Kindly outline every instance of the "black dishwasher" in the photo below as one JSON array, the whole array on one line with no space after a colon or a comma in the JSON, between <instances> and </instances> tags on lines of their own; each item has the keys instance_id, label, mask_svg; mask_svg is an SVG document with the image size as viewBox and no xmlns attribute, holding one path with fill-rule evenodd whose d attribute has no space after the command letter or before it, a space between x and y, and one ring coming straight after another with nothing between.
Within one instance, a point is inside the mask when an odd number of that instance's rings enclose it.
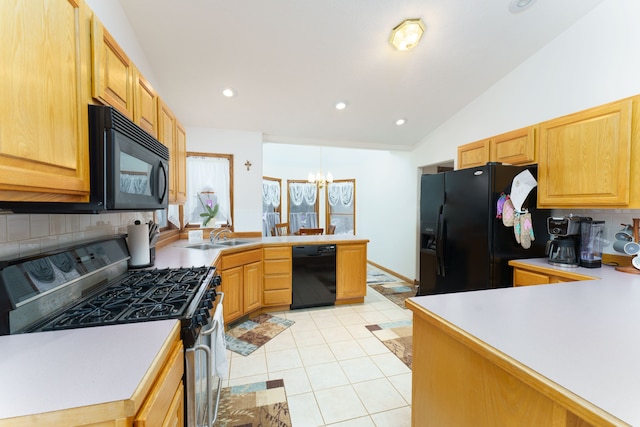
<instances>
[{"instance_id":1,"label":"black dishwasher","mask_svg":"<svg viewBox=\"0 0 640 427\"><path fill-rule=\"evenodd\" d=\"M292 257L292 302L290 308L295 309L319 306L335 305L336 296L336 245L308 245L306 246L293 246Z\"/></svg>"}]
</instances>

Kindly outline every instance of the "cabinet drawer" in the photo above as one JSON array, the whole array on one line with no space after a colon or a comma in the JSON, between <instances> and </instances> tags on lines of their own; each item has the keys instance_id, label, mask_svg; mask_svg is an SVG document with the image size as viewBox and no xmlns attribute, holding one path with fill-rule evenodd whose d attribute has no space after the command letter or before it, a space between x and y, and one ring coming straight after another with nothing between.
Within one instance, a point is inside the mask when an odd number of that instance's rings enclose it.
<instances>
[{"instance_id":1,"label":"cabinet drawer","mask_svg":"<svg viewBox=\"0 0 640 427\"><path fill-rule=\"evenodd\" d=\"M282 289L278 290L265 290L263 293L263 301L264 305L290 305L292 300L291 289Z\"/></svg>"},{"instance_id":2,"label":"cabinet drawer","mask_svg":"<svg viewBox=\"0 0 640 427\"><path fill-rule=\"evenodd\" d=\"M533 285L546 284L550 283L548 275L520 269L514 269L513 286L526 286Z\"/></svg>"},{"instance_id":3,"label":"cabinet drawer","mask_svg":"<svg viewBox=\"0 0 640 427\"><path fill-rule=\"evenodd\" d=\"M292 268L291 259L273 259L269 260L265 260L264 263L264 271L263 269L265 275L272 274L290 274Z\"/></svg>"},{"instance_id":4,"label":"cabinet drawer","mask_svg":"<svg viewBox=\"0 0 640 427\"><path fill-rule=\"evenodd\" d=\"M292 285L292 280L290 274L283 275L265 276L264 279L264 290L273 290L288 289L290 292Z\"/></svg>"},{"instance_id":5,"label":"cabinet drawer","mask_svg":"<svg viewBox=\"0 0 640 427\"><path fill-rule=\"evenodd\" d=\"M291 247L268 247L263 248L264 259L291 259L292 255L292 251Z\"/></svg>"},{"instance_id":6,"label":"cabinet drawer","mask_svg":"<svg viewBox=\"0 0 640 427\"><path fill-rule=\"evenodd\" d=\"M182 381L184 360L184 352L181 340L175 344L175 345L167 362L150 392L145 401L135 420L135 426L139 427L154 426L161 425L167 414L167 408L170 408L175 395Z\"/></svg>"},{"instance_id":7,"label":"cabinet drawer","mask_svg":"<svg viewBox=\"0 0 640 427\"><path fill-rule=\"evenodd\" d=\"M259 261L261 261L262 257L262 252L259 248L254 250L246 251L233 254L223 255L220 261L220 269L223 270Z\"/></svg>"}]
</instances>

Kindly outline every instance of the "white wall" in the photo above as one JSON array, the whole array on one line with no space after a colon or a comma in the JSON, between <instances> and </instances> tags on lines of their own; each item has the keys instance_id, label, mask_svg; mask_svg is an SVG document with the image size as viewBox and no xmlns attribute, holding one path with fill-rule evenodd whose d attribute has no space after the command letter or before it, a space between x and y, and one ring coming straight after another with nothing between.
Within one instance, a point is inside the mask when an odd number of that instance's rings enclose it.
<instances>
[{"instance_id":1,"label":"white wall","mask_svg":"<svg viewBox=\"0 0 640 427\"><path fill-rule=\"evenodd\" d=\"M232 154L234 159L233 169L234 191L233 195L234 211L234 231L255 231L260 232L262 228L262 205L261 201L262 183L262 134L256 132L234 131L197 127L186 127L187 137L187 152L202 152L224 154ZM248 171L245 164L248 160L251 164Z\"/></svg>"},{"instance_id":2,"label":"white wall","mask_svg":"<svg viewBox=\"0 0 640 427\"><path fill-rule=\"evenodd\" d=\"M306 180L309 172L314 172L321 168L325 174L330 171L335 179L356 179L356 235L370 240L368 248L368 259L411 279L415 278L417 226L417 170L411 164L410 153L399 152L312 146L265 143L263 147L264 157L264 176L281 178L284 191L286 191L286 180ZM325 204L325 190L320 193L320 203ZM283 212L286 213L286 200Z\"/></svg>"},{"instance_id":3,"label":"white wall","mask_svg":"<svg viewBox=\"0 0 640 427\"><path fill-rule=\"evenodd\" d=\"M602 4L536 54L530 58L433 132L425 137L414 151L413 164L415 168L457 158L456 147L463 144L633 95L640 94L640 55L636 54L640 37L640 26L637 22L640 12L640 2L633 0L605 0ZM640 217L640 210L603 209L599 210L576 210L554 210L554 215L572 214L590 216L595 219L606 221L608 238L613 242L613 236L620 228L620 223L631 223L632 217ZM603 251L615 253L610 246Z\"/></svg>"}]
</instances>

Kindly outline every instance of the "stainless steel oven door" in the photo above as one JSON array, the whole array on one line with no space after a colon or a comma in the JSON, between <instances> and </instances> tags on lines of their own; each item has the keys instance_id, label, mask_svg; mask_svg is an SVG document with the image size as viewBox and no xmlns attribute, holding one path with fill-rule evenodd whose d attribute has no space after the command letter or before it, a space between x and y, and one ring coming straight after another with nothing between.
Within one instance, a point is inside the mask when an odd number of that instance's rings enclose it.
<instances>
[{"instance_id":1,"label":"stainless steel oven door","mask_svg":"<svg viewBox=\"0 0 640 427\"><path fill-rule=\"evenodd\" d=\"M213 390L214 374L213 364L214 338L219 329L224 330L224 324L217 321L220 317L215 314L210 317L208 323L202 327L201 331L193 346L185 350L186 374L185 380L186 400L186 421L188 427L212 427L216 420L222 382L222 378L217 378L216 390ZM218 292L220 298L216 306L216 312L222 309L222 302L225 293ZM216 395L214 400L214 392Z\"/></svg>"}]
</instances>

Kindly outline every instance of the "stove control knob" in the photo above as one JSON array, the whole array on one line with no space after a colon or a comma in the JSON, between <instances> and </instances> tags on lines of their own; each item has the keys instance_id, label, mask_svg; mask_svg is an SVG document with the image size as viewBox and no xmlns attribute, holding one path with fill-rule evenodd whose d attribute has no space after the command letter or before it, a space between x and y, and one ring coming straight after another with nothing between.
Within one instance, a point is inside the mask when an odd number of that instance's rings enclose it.
<instances>
[{"instance_id":1,"label":"stove control knob","mask_svg":"<svg viewBox=\"0 0 640 427\"><path fill-rule=\"evenodd\" d=\"M217 275L213 277L213 282L214 286L219 286L221 283L221 276L219 275Z\"/></svg>"}]
</instances>

